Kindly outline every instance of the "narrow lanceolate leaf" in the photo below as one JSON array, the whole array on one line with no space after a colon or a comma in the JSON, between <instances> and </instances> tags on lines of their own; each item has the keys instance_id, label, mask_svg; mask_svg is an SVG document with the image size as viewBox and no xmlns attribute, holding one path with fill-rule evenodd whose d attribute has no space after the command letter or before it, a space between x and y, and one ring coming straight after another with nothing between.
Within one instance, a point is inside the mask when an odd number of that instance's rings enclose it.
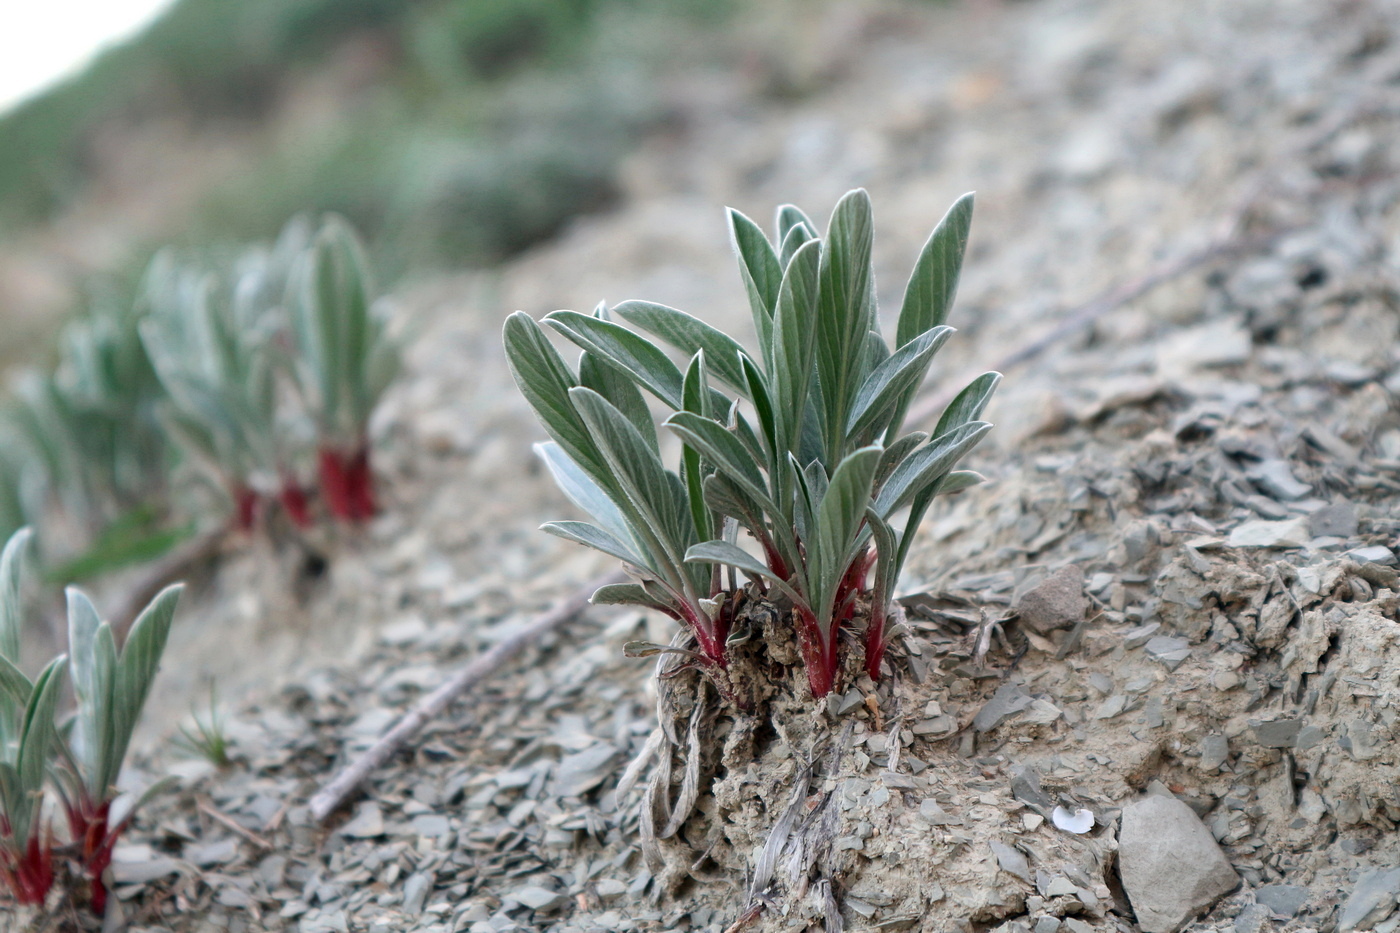
<instances>
[{"instance_id":1,"label":"narrow lanceolate leaf","mask_svg":"<svg viewBox=\"0 0 1400 933\"><path fill-rule=\"evenodd\" d=\"M773 393L773 404L781 448L790 450L798 447L812 378L817 322L813 309L817 307L819 266L821 261L821 243L813 240L800 248L787 266L781 285L774 319L771 349L767 360Z\"/></svg>"},{"instance_id":2,"label":"narrow lanceolate leaf","mask_svg":"<svg viewBox=\"0 0 1400 933\"><path fill-rule=\"evenodd\" d=\"M846 431L850 439L883 433L886 421L900 407L906 405L923 380L934 355L954 330L942 325L924 333L901 347L875 368L861 386L853 402Z\"/></svg>"},{"instance_id":3,"label":"narrow lanceolate leaf","mask_svg":"<svg viewBox=\"0 0 1400 933\"><path fill-rule=\"evenodd\" d=\"M629 300L615 306L612 311L622 319L649 332L671 346L683 352L688 358L703 350L710 369L717 378L741 393L747 393L747 385L739 358L747 355L739 343L719 330L682 311L663 305L645 301Z\"/></svg>"},{"instance_id":4,"label":"narrow lanceolate leaf","mask_svg":"<svg viewBox=\"0 0 1400 933\"><path fill-rule=\"evenodd\" d=\"M616 323L571 311L555 311L545 317L544 321L583 349L594 353L621 369L672 409L681 409L683 375L665 353L646 339Z\"/></svg>"},{"instance_id":5,"label":"narrow lanceolate leaf","mask_svg":"<svg viewBox=\"0 0 1400 933\"><path fill-rule=\"evenodd\" d=\"M544 462L561 491L576 505L613 536L623 541L632 541L627 521L610 494L597 484L576 464L568 457L556 442L542 442L534 445L534 449Z\"/></svg>"},{"instance_id":6,"label":"narrow lanceolate leaf","mask_svg":"<svg viewBox=\"0 0 1400 933\"><path fill-rule=\"evenodd\" d=\"M946 475L937 488L938 494L949 494L984 483L987 479L976 471L963 470L961 471L954 471Z\"/></svg>"},{"instance_id":7,"label":"narrow lanceolate leaf","mask_svg":"<svg viewBox=\"0 0 1400 933\"><path fill-rule=\"evenodd\" d=\"M817 509L815 540L816 558L809 553L809 562L816 564L812 577L813 601L819 622L825 628L831 623L832 600L847 563L849 550L857 535L870 501L872 483L882 452L878 446L863 447L849 455L837 466Z\"/></svg>"},{"instance_id":8,"label":"narrow lanceolate leaf","mask_svg":"<svg viewBox=\"0 0 1400 933\"><path fill-rule=\"evenodd\" d=\"M864 343L869 315L868 307L872 238L872 222L869 198L862 188L844 196L834 210L821 257L816 352L817 377L821 387L824 408L823 423L827 461L837 460L844 441L848 409L863 376Z\"/></svg>"},{"instance_id":9,"label":"narrow lanceolate leaf","mask_svg":"<svg viewBox=\"0 0 1400 933\"><path fill-rule=\"evenodd\" d=\"M882 455L880 464L877 470L873 486L877 491L881 488L897 466L911 453L928 439L928 435L921 432L912 432L901 437L886 447Z\"/></svg>"},{"instance_id":10,"label":"narrow lanceolate leaf","mask_svg":"<svg viewBox=\"0 0 1400 933\"><path fill-rule=\"evenodd\" d=\"M991 427L987 422L969 422L932 440L924 447L918 449L903 460L878 493L875 506L878 513L886 518L903 506L909 504L916 495L949 472L959 459L974 447Z\"/></svg>"},{"instance_id":11,"label":"narrow lanceolate leaf","mask_svg":"<svg viewBox=\"0 0 1400 933\"><path fill-rule=\"evenodd\" d=\"M896 561L892 572L897 576L907 558L912 542L927 509L935 495L954 492L985 482L984 477L973 471L954 471L947 474L940 480L933 484L926 486L914 496L910 506L910 511L899 542Z\"/></svg>"},{"instance_id":12,"label":"narrow lanceolate leaf","mask_svg":"<svg viewBox=\"0 0 1400 933\"><path fill-rule=\"evenodd\" d=\"M780 242L779 256L780 264L785 271L791 261L801 247L817 237L815 232L804 224L798 224L789 229Z\"/></svg>"},{"instance_id":13,"label":"narrow lanceolate leaf","mask_svg":"<svg viewBox=\"0 0 1400 933\"><path fill-rule=\"evenodd\" d=\"M753 405L761 433L760 438L764 444L764 451L767 463L781 462L774 408L767 381L760 370L752 361L746 357L742 360L748 385L748 393Z\"/></svg>"},{"instance_id":14,"label":"narrow lanceolate leaf","mask_svg":"<svg viewBox=\"0 0 1400 933\"><path fill-rule=\"evenodd\" d=\"M782 268L771 244L758 225L738 211L730 209L728 213L730 224L732 245L739 263L741 275L749 300L761 350L766 354L771 338L771 323L782 276Z\"/></svg>"},{"instance_id":15,"label":"narrow lanceolate leaf","mask_svg":"<svg viewBox=\"0 0 1400 933\"><path fill-rule=\"evenodd\" d=\"M557 521L547 523L541 526L541 530L554 535L603 552L635 566L648 570L657 571L649 560L621 540L599 527L585 522L573 521Z\"/></svg>"},{"instance_id":16,"label":"narrow lanceolate leaf","mask_svg":"<svg viewBox=\"0 0 1400 933\"><path fill-rule=\"evenodd\" d=\"M507 318L504 328L504 343L508 362L517 385L549 434L570 458L601 486L608 489L610 472L589 434L588 428L570 400L568 392L577 385L577 380L534 320L523 312L516 312Z\"/></svg>"},{"instance_id":17,"label":"narrow lanceolate leaf","mask_svg":"<svg viewBox=\"0 0 1400 933\"><path fill-rule=\"evenodd\" d=\"M705 500L704 491L705 469L699 451L687 445L682 446L682 476L686 489L691 513L697 536L701 541L713 537L714 525L712 512ZM683 391L684 410L708 418L710 411L707 374L704 350L696 350L684 376Z\"/></svg>"},{"instance_id":18,"label":"narrow lanceolate leaf","mask_svg":"<svg viewBox=\"0 0 1400 933\"><path fill-rule=\"evenodd\" d=\"M777 233L777 242L783 243L788 240L793 230L799 227L805 228L809 237L815 237L818 228L808 215L795 205L789 204L779 205L776 211L775 226Z\"/></svg>"},{"instance_id":19,"label":"narrow lanceolate leaf","mask_svg":"<svg viewBox=\"0 0 1400 933\"><path fill-rule=\"evenodd\" d=\"M0 733L7 743L18 738L19 715L29 701L33 686L27 677L13 664L7 659L0 657L0 712L13 713L13 715L5 715L0 723ZM12 725L15 730L11 735L8 730ZM5 746L0 746L1 755Z\"/></svg>"},{"instance_id":20,"label":"narrow lanceolate leaf","mask_svg":"<svg viewBox=\"0 0 1400 933\"><path fill-rule=\"evenodd\" d=\"M610 404L595 392L585 388L577 388L570 391L570 396L593 436L617 483L638 517L632 524L639 534L650 536L649 546L655 551L653 557L663 560L682 573L681 562L685 548L693 542L694 529L688 513L688 500L678 478L665 470L656 454L649 448L633 426Z\"/></svg>"},{"instance_id":21,"label":"narrow lanceolate leaf","mask_svg":"<svg viewBox=\"0 0 1400 933\"><path fill-rule=\"evenodd\" d=\"M763 562L736 545L722 540L715 540L694 545L688 551L685 559L689 562L706 562L723 564L734 567L758 579L764 579L773 584L796 603L805 604L806 600L785 581L774 575Z\"/></svg>"},{"instance_id":22,"label":"narrow lanceolate leaf","mask_svg":"<svg viewBox=\"0 0 1400 933\"><path fill-rule=\"evenodd\" d=\"M610 363L600 360L595 354L585 351L581 356L579 366L579 380L580 384L597 392L610 402L629 420L651 447L659 453L654 422L644 396L631 376Z\"/></svg>"},{"instance_id":23,"label":"narrow lanceolate leaf","mask_svg":"<svg viewBox=\"0 0 1400 933\"><path fill-rule=\"evenodd\" d=\"M37 792L42 785L51 756L50 750L55 738L54 711L61 689L62 674L67 658L61 655L49 663L37 678L23 717L16 768L21 785L32 798L33 804L38 805ZM22 830L26 836L29 828L27 824Z\"/></svg>"},{"instance_id":24,"label":"narrow lanceolate leaf","mask_svg":"<svg viewBox=\"0 0 1400 933\"><path fill-rule=\"evenodd\" d=\"M21 588L24 558L31 536L29 528L22 528L11 536L0 554L0 656L15 662L19 660L22 617Z\"/></svg>"},{"instance_id":25,"label":"narrow lanceolate leaf","mask_svg":"<svg viewBox=\"0 0 1400 933\"><path fill-rule=\"evenodd\" d=\"M751 451L732 433L717 422L688 412L677 412L668 419L665 424L751 497L769 514L778 514L777 506L771 501L758 465Z\"/></svg>"},{"instance_id":26,"label":"narrow lanceolate leaf","mask_svg":"<svg viewBox=\"0 0 1400 933\"><path fill-rule=\"evenodd\" d=\"M934 431L934 436L938 437L959 426L979 419L1002 378L1002 374L995 372L987 372L978 377L962 390L945 409Z\"/></svg>"},{"instance_id":27,"label":"narrow lanceolate leaf","mask_svg":"<svg viewBox=\"0 0 1400 933\"><path fill-rule=\"evenodd\" d=\"M896 346L901 346L930 329L944 323L955 296L973 212L974 195L968 192L954 203L934 230L922 250L907 286L897 326Z\"/></svg>"},{"instance_id":28,"label":"narrow lanceolate leaf","mask_svg":"<svg viewBox=\"0 0 1400 933\"><path fill-rule=\"evenodd\" d=\"M639 584L631 583L605 585L594 592L590 601L594 605L637 605L654 609L674 616L679 611L677 606L658 597Z\"/></svg>"}]
</instances>

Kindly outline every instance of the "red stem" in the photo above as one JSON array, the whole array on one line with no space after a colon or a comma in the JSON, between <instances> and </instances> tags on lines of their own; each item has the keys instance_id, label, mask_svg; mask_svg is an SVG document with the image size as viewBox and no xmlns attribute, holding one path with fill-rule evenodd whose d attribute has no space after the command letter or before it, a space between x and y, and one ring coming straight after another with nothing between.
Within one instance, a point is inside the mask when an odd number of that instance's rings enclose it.
<instances>
[{"instance_id":1,"label":"red stem","mask_svg":"<svg viewBox=\"0 0 1400 933\"><path fill-rule=\"evenodd\" d=\"M880 668L885 648L886 608L882 600L875 600L871 607L871 614L866 633L865 658L865 668L872 681L878 682L880 678Z\"/></svg>"},{"instance_id":2,"label":"red stem","mask_svg":"<svg viewBox=\"0 0 1400 933\"><path fill-rule=\"evenodd\" d=\"M238 529L243 532L250 532L254 529L260 505L260 498L257 492L241 482L234 485L231 492L235 505L235 518Z\"/></svg>"},{"instance_id":3,"label":"red stem","mask_svg":"<svg viewBox=\"0 0 1400 933\"><path fill-rule=\"evenodd\" d=\"M110 801L106 801L95 807L88 801L80 801L76 807L69 807L67 813L71 833L75 843L80 843L84 869L91 881L91 907L99 917L105 913L107 893L103 877L111 862L113 849L121 827L109 828Z\"/></svg>"},{"instance_id":4,"label":"red stem","mask_svg":"<svg viewBox=\"0 0 1400 933\"><path fill-rule=\"evenodd\" d=\"M798 618L799 647L802 654L810 689L814 698L821 699L828 695L834 687L837 669L836 639L834 629L829 638L824 638L815 615L809 607L799 605L794 608Z\"/></svg>"},{"instance_id":5,"label":"red stem","mask_svg":"<svg viewBox=\"0 0 1400 933\"><path fill-rule=\"evenodd\" d=\"M349 461L348 477L350 485L349 489L354 520L365 521L373 518L377 511L373 474L370 463L370 448L367 440L362 442Z\"/></svg>"},{"instance_id":6,"label":"red stem","mask_svg":"<svg viewBox=\"0 0 1400 933\"><path fill-rule=\"evenodd\" d=\"M322 490L326 498L327 506L336 519L344 521L354 521L356 513L351 493L349 471L344 457L338 450L323 446L318 453L318 459Z\"/></svg>"},{"instance_id":7,"label":"red stem","mask_svg":"<svg viewBox=\"0 0 1400 933\"><path fill-rule=\"evenodd\" d=\"M13 893L17 902L23 905L39 905L45 902L54 879L52 867L52 834L47 832L42 842L38 833L30 837L23 856L16 861L8 849L0 850L0 877ZM0 818L5 835L9 834L8 822Z\"/></svg>"},{"instance_id":8,"label":"red stem","mask_svg":"<svg viewBox=\"0 0 1400 933\"><path fill-rule=\"evenodd\" d=\"M313 520L310 510L305 488L298 483L295 477L289 474L285 474L282 479L282 484L279 496L280 501L289 518L295 527L302 530L309 529L313 524Z\"/></svg>"}]
</instances>

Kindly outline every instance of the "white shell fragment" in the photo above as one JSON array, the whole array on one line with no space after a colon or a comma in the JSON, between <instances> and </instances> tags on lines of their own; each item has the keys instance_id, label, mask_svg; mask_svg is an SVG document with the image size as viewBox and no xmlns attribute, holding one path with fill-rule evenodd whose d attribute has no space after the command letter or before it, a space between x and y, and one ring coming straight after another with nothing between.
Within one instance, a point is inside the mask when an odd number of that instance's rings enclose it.
<instances>
[{"instance_id":1,"label":"white shell fragment","mask_svg":"<svg viewBox=\"0 0 1400 933\"><path fill-rule=\"evenodd\" d=\"M1080 809L1072 813L1068 810L1061 806L1056 806L1051 815L1054 825L1061 830L1075 834L1083 834L1088 832L1093 828L1095 821L1093 812L1088 809Z\"/></svg>"}]
</instances>

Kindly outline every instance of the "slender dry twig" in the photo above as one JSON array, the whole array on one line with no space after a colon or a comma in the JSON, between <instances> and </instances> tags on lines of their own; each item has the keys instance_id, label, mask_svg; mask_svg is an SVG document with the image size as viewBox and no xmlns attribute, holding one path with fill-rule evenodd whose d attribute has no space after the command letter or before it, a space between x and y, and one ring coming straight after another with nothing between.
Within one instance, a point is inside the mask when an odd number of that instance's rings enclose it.
<instances>
[{"instance_id":1,"label":"slender dry twig","mask_svg":"<svg viewBox=\"0 0 1400 933\"><path fill-rule=\"evenodd\" d=\"M548 632L575 617L586 607L593 592L602 586L622 582L627 578L617 570L578 589L527 625L501 641L466 665L454 677L427 696L361 756L324 785L309 802L314 820L323 821L346 801L374 770L386 763L413 735L457 698L482 680L501 670L506 661Z\"/></svg>"}]
</instances>

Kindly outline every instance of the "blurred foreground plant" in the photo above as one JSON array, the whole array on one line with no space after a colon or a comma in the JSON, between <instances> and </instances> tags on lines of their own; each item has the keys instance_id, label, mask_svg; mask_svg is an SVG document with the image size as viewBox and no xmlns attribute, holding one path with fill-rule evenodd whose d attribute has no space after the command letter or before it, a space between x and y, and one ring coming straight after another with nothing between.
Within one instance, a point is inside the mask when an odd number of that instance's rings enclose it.
<instances>
[{"instance_id":1,"label":"blurred foreground plant","mask_svg":"<svg viewBox=\"0 0 1400 933\"><path fill-rule=\"evenodd\" d=\"M140 615L119 650L109 623L101 622L90 600L76 588L68 591L70 655L54 658L32 684L17 667L22 619L21 576L29 534L27 528L13 535L0 556L0 876L19 904L43 904L54 879L54 842L51 828L43 823L43 802L46 783L51 781L63 803L72 840L72 851L89 883L91 908L100 915L105 909L107 890L103 876L111 860L112 849L140 805L166 783L155 784L121 814L113 814L117 778L164 649L181 587L173 585L160 593ZM76 714L60 728L54 723L59 684L65 669L70 674L77 702Z\"/></svg>"},{"instance_id":2,"label":"blurred foreground plant","mask_svg":"<svg viewBox=\"0 0 1400 933\"><path fill-rule=\"evenodd\" d=\"M683 311L633 300L592 314L555 311L544 322L584 350L576 371L566 365L533 319L518 311L505 324L505 347L516 381L554 441L539 448L562 490L597 522L551 522L544 529L621 558L638 582L602 588L593 601L648 606L680 620L694 634L698 663L724 688L731 630L742 591L722 581L721 567L740 569L791 616L812 696L824 697L835 687L843 658L842 630L863 627L865 671L878 680L894 586L920 521L935 495L969 487L982 477L953 467L991 428L979 418L1001 376L989 372L968 385L947 408L931 433L901 433L905 415L937 351L953 331L944 324L954 296L972 212L971 194L955 203L925 244L907 286L892 349L880 335L871 258L872 226L869 196L857 189L838 202L824 239L808 217L792 205L778 209L775 240L737 210L729 213L734 246L759 340L757 353ZM664 424L683 441L680 470L666 470L643 390L672 412ZM683 369L654 343L611 319L612 315L651 333L689 358ZM761 557L737 545L738 528L753 537Z\"/></svg>"}]
</instances>

